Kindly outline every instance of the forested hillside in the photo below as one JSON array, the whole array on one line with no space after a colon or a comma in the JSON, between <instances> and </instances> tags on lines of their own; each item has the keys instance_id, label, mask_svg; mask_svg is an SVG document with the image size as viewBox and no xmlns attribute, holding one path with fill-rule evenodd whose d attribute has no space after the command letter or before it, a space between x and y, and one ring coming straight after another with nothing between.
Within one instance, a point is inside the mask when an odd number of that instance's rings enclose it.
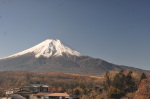
<instances>
[{"instance_id":1,"label":"forested hillside","mask_svg":"<svg viewBox=\"0 0 150 99\"><path fill-rule=\"evenodd\" d=\"M78 94L78 90L91 90L89 89L93 88L97 81L101 81L97 79L99 78L90 77L90 76L77 75L61 73L55 73L53 72L45 73L21 72L3 71L1 71L0 74L0 81L1 95L2 97L5 89L18 88L27 84L35 84L40 83L45 84L50 86L49 90L52 92L66 92L76 94Z\"/></svg>"},{"instance_id":2,"label":"forested hillside","mask_svg":"<svg viewBox=\"0 0 150 99\"><path fill-rule=\"evenodd\" d=\"M72 74L60 73L51 72L45 73L27 72L23 72L1 71L0 74L0 96L5 96L5 90L15 88L19 88L27 84L36 84L40 83L45 84L50 86L49 89L50 92L68 92L66 93L77 95L78 98L81 99L120 99L124 97L131 99L137 99L137 97L142 97L139 99L149 99L150 97L150 80L149 75L148 75L144 73L139 73L131 71L109 71L99 76L89 76Z\"/></svg>"}]
</instances>

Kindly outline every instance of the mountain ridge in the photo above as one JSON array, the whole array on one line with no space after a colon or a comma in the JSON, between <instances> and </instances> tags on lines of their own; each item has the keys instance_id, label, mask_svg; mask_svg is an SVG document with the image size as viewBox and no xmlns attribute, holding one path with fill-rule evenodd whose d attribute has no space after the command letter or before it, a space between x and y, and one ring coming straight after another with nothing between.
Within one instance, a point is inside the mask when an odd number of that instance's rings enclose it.
<instances>
[{"instance_id":1,"label":"mountain ridge","mask_svg":"<svg viewBox=\"0 0 150 99\"><path fill-rule=\"evenodd\" d=\"M141 69L136 68L132 67L125 66L113 64L106 61L98 58L94 58L86 55L84 55L67 47L60 42L60 40L55 40L49 39L33 47L21 52L7 57L3 59L0 59L0 70L5 71L22 71L41 72L56 72L71 73L75 74L94 75L98 75L107 71L112 70L134 70L144 72L148 72Z\"/></svg>"}]
</instances>

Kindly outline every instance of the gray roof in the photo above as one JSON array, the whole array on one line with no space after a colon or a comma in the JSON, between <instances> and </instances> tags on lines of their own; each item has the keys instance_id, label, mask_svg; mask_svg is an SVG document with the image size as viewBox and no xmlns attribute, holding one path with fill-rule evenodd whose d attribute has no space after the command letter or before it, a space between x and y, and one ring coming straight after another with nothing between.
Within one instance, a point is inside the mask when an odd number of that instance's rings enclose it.
<instances>
[{"instance_id":1,"label":"gray roof","mask_svg":"<svg viewBox=\"0 0 150 99\"><path fill-rule=\"evenodd\" d=\"M49 86L42 84L29 84L26 86L35 87L49 87Z\"/></svg>"},{"instance_id":2,"label":"gray roof","mask_svg":"<svg viewBox=\"0 0 150 99\"><path fill-rule=\"evenodd\" d=\"M11 98L16 99L26 99L26 98L18 94L13 94L12 93Z\"/></svg>"}]
</instances>

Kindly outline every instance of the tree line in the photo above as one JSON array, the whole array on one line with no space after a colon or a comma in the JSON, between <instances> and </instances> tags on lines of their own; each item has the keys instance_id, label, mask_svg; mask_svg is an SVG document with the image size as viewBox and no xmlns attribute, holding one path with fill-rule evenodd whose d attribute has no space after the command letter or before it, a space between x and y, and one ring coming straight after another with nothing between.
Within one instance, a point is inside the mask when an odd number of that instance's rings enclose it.
<instances>
[{"instance_id":1,"label":"tree line","mask_svg":"<svg viewBox=\"0 0 150 99\"><path fill-rule=\"evenodd\" d=\"M30 84L39 84L37 83L45 84L49 86L49 91L52 92L66 92L70 94L76 95L80 99L120 99L123 97L127 97L130 99L136 99L136 97L145 97L139 99L149 99L150 97L150 79L148 79L146 74L144 73L137 73L130 71L117 71L117 72L113 74L109 71L104 74L103 76L99 77L92 77L84 75L75 75L63 73L58 73L52 72L46 73L26 72L1 71L0 74L0 96L5 96L5 89L15 88L19 88L25 85Z\"/></svg>"}]
</instances>

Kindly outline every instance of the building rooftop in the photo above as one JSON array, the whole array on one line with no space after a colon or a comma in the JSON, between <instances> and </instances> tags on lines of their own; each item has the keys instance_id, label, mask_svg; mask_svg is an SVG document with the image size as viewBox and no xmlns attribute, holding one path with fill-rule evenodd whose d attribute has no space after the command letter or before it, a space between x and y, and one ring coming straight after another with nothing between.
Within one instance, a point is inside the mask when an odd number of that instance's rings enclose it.
<instances>
[{"instance_id":1,"label":"building rooftop","mask_svg":"<svg viewBox=\"0 0 150 99\"><path fill-rule=\"evenodd\" d=\"M40 84L29 84L27 85L23 87L50 87L48 85Z\"/></svg>"},{"instance_id":2,"label":"building rooftop","mask_svg":"<svg viewBox=\"0 0 150 99\"><path fill-rule=\"evenodd\" d=\"M69 97L70 95L66 93L50 93L44 96L58 96Z\"/></svg>"},{"instance_id":3,"label":"building rooftop","mask_svg":"<svg viewBox=\"0 0 150 99\"><path fill-rule=\"evenodd\" d=\"M22 96L18 94L12 94L11 97L13 99L27 99Z\"/></svg>"},{"instance_id":4,"label":"building rooftop","mask_svg":"<svg viewBox=\"0 0 150 99\"><path fill-rule=\"evenodd\" d=\"M44 96L50 94L49 92L45 93L47 92L39 92L41 93L37 93L36 96Z\"/></svg>"},{"instance_id":5,"label":"building rooftop","mask_svg":"<svg viewBox=\"0 0 150 99\"><path fill-rule=\"evenodd\" d=\"M70 95L66 93L49 93L39 92L41 93L37 93L36 96L56 96L69 97Z\"/></svg>"}]
</instances>

